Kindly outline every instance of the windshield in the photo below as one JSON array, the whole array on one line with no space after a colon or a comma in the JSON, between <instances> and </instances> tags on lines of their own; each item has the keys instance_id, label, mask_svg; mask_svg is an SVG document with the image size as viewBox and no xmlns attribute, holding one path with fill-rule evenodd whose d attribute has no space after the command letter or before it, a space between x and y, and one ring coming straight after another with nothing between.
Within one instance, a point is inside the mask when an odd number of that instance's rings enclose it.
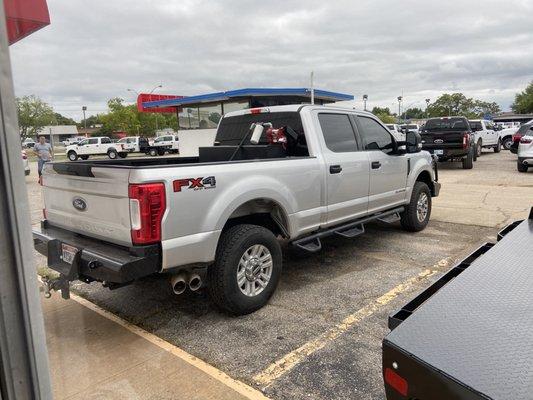
<instances>
[{"instance_id":1,"label":"windshield","mask_svg":"<svg viewBox=\"0 0 533 400\"><path fill-rule=\"evenodd\" d=\"M431 119L426 122L425 129L428 130L464 130L468 129L467 121L463 118L444 118L442 119Z\"/></svg>"}]
</instances>

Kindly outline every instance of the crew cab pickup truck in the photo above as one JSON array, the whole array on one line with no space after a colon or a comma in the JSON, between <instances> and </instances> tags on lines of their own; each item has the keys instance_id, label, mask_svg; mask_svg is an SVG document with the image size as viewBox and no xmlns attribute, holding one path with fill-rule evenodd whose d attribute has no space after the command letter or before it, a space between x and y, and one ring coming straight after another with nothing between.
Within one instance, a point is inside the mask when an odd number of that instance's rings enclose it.
<instances>
[{"instance_id":1,"label":"crew cab pickup truck","mask_svg":"<svg viewBox=\"0 0 533 400\"><path fill-rule=\"evenodd\" d=\"M475 148L477 157L481 156L482 152L482 148L490 148L494 149L494 152L499 153L501 150L501 144L499 131L496 131L492 122L491 121L480 119L482 120L469 120L470 127L474 133L475 139Z\"/></svg>"},{"instance_id":2,"label":"crew cab pickup truck","mask_svg":"<svg viewBox=\"0 0 533 400\"><path fill-rule=\"evenodd\" d=\"M533 368L531 362L533 351L533 290L533 269L530 264L533 257L533 208L527 220L513 222L498 233L498 242L484 244L463 259L420 294L389 316L389 327L391 331L383 340L382 368L387 400L431 399L436 400L462 399L477 400L531 400L533 388Z\"/></svg>"},{"instance_id":3,"label":"crew cab pickup truck","mask_svg":"<svg viewBox=\"0 0 533 400\"><path fill-rule=\"evenodd\" d=\"M122 151L122 144L112 142L109 137L92 137L80 141L76 144L66 146L66 152L67 158L71 161L75 161L79 158L86 160L92 155L106 155L111 159L116 159Z\"/></svg>"},{"instance_id":4,"label":"crew cab pickup truck","mask_svg":"<svg viewBox=\"0 0 533 400\"><path fill-rule=\"evenodd\" d=\"M112 288L127 284L139 278L156 273L169 273L172 291L179 294L188 288L195 291L205 284L214 302L232 314L250 313L264 305L275 290L281 275L282 259L279 238L284 238L302 251L315 252L321 250L321 238L330 235L356 237L364 232L364 224L372 220L397 221L408 231L421 231L430 219L432 198L439 194L436 162L429 153L421 150L419 134L408 133L406 142L398 143L384 125L372 114L351 109L313 105L288 105L237 111L226 114L220 121L216 136L216 146L200 147L198 157L116 160L101 160L73 163L46 163L43 178L44 219L41 229L33 231L35 248L48 257L49 267L61 273L60 280L48 281L46 289L59 289L68 294L68 281L99 281Z\"/></svg>"},{"instance_id":5,"label":"crew cab pickup truck","mask_svg":"<svg viewBox=\"0 0 533 400\"><path fill-rule=\"evenodd\" d=\"M158 153L162 156L161 151L164 153L168 151L168 152L173 153L179 153L179 140L177 135L163 135L165 136L160 136L155 139L151 145L159 148L162 150Z\"/></svg>"},{"instance_id":6,"label":"crew cab pickup truck","mask_svg":"<svg viewBox=\"0 0 533 400\"><path fill-rule=\"evenodd\" d=\"M442 117L440 118L430 118L426 123L421 133L422 143L422 148L437 156L440 161L456 161L460 160L464 169L472 169L477 156L475 149L475 136L466 117Z\"/></svg>"}]
</instances>

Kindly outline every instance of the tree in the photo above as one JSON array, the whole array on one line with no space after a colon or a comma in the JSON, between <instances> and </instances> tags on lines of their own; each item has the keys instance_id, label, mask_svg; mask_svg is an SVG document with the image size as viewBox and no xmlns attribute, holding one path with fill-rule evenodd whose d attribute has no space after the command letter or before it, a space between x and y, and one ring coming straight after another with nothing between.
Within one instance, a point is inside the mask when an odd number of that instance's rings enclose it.
<instances>
[{"instance_id":1,"label":"tree","mask_svg":"<svg viewBox=\"0 0 533 400\"><path fill-rule=\"evenodd\" d=\"M511 106L511 109L516 113L533 113L533 81L528 84L525 90L521 92L516 94L514 102Z\"/></svg>"},{"instance_id":2,"label":"tree","mask_svg":"<svg viewBox=\"0 0 533 400\"><path fill-rule=\"evenodd\" d=\"M36 136L41 129L45 126L57 123L55 114L54 113L52 107L34 95L26 96L16 99L19 123L20 133L22 139Z\"/></svg>"},{"instance_id":3,"label":"tree","mask_svg":"<svg viewBox=\"0 0 533 400\"><path fill-rule=\"evenodd\" d=\"M390 109L388 107L384 108L378 107L374 107L372 110L372 114L373 114L379 118L383 123L394 123L396 122L396 118L393 114L392 116Z\"/></svg>"},{"instance_id":4,"label":"tree","mask_svg":"<svg viewBox=\"0 0 533 400\"><path fill-rule=\"evenodd\" d=\"M494 102L491 103L471 98L467 98L463 93L457 93L449 94L445 93L437 98L433 103L428 106L427 113L430 117L452 116L463 116L469 118L478 118L488 113L493 114L500 111L500 107Z\"/></svg>"},{"instance_id":5,"label":"tree","mask_svg":"<svg viewBox=\"0 0 533 400\"><path fill-rule=\"evenodd\" d=\"M420 119L425 118L426 114L422 109L418 108L409 108L403 112L402 117L403 120L414 119Z\"/></svg>"},{"instance_id":6,"label":"tree","mask_svg":"<svg viewBox=\"0 0 533 400\"><path fill-rule=\"evenodd\" d=\"M54 113L55 121L57 124L58 125L76 125L76 122L71 118L69 118L64 116L59 113Z\"/></svg>"}]
</instances>

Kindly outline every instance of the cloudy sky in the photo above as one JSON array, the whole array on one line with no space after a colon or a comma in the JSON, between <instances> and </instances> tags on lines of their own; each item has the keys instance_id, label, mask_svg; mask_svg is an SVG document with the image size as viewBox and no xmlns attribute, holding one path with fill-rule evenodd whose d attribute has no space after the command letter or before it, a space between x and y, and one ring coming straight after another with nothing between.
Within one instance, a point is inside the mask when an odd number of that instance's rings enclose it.
<instances>
[{"instance_id":1,"label":"cloudy sky","mask_svg":"<svg viewBox=\"0 0 533 400\"><path fill-rule=\"evenodd\" d=\"M80 120L82 105L87 105L90 113L105 112L107 99L117 96L133 102L134 96L127 88L146 92L162 82L160 93L191 95L249 87L308 87L310 70L315 70L315 87L353 94L361 107L361 96L368 93L370 105L394 107L397 96L403 93L405 106L423 106L425 98L435 99L442 92L461 91L467 95L499 103L503 109L508 109L516 92L522 90L533 77L533 0L470 1L386 0L356 1L274 0L264 1L226 0L222 1L166 0L48 0L52 24L10 48L17 95L35 94L51 104L58 112Z\"/></svg>"}]
</instances>

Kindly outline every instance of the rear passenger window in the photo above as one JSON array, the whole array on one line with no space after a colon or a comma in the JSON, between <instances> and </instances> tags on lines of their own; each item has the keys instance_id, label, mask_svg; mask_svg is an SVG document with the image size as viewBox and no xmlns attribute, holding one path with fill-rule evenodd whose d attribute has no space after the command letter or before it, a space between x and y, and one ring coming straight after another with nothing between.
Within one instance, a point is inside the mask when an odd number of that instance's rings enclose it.
<instances>
[{"instance_id":1,"label":"rear passenger window","mask_svg":"<svg viewBox=\"0 0 533 400\"><path fill-rule=\"evenodd\" d=\"M102 144L107 144L112 143L110 139L108 138L102 138L101 141Z\"/></svg>"},{"instance_id":2,"label":"rear passenger window","mask_svg":"<svg viewBox=\"0 0 533 400\"><path fill-rule=\"evenodd\" d=\"M361 127L361 134L363 141L365 150L381 150L387 154L392 153L394 148L391 134L374 119L366 117L358 117Z\"/></svg>"},{"instance_id":3,"label":"rear passenger window","mask_svg":"<svg viewBox=\"0 0 533 400\"><path fill-rule=\"evenodd\" d=\"M328 149L334 152L354 152L358 150L355 138L355 134L349 117L347 114L330 114L320 113L318 116L322 132Z\"/></svg>"},{"instance_id":4,"label":"rear passenger window","mask_svg":"<svg viewBox=\"0 0 533 400\"><path fill-rule=\"evenodd\" d=\"M98 144L98 139L96 138L92 139L88 139L88 144Z\"/></svg>"}]
</instances>

